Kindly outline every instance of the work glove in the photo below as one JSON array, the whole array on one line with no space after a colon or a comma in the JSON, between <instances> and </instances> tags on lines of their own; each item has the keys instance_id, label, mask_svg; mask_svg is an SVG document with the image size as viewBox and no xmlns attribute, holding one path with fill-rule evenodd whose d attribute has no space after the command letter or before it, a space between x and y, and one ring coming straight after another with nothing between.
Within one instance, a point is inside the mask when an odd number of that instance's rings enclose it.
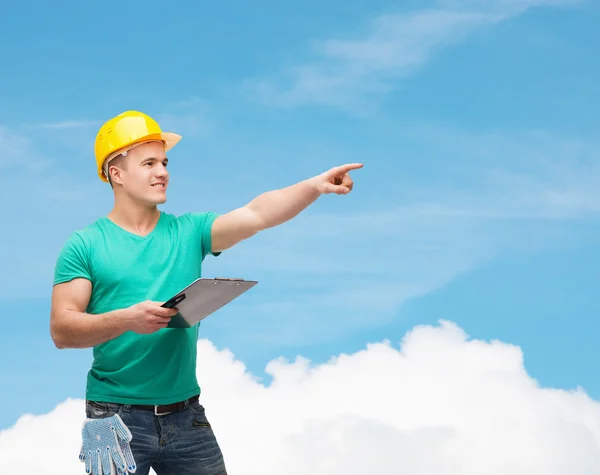
<instances>
[{"instance_id":1,"label":"work glove","mask_svg":"<svg viewBox=\"0 0 600 475\"><path fill-rule=\"evenodd\" d=\"M85 420L82 427L82 444L79 456L80 461L84 462L86 473L94 475L125 475L136 472L136 464L129 443L133 436L118 414L106 418Z\"/></svg>"}]
</instances>

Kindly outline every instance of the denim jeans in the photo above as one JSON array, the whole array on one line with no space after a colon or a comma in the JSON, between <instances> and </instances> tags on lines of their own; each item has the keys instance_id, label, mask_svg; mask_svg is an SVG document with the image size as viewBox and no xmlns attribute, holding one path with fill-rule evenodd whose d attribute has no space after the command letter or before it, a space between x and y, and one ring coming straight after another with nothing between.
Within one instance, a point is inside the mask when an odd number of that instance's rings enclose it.
<instances>
[{"instance_id":1,"label":"denim jeans","mask_svg":"<svg viewBox=\"0 0 600 475\"><path fill-rule=\"evenodd\" d=\"M227 475L224 459L212 428L205 414L205 409L198 401L186 402L183 410L165 415L155 415L154 411L127 405L86 401L86 417L93 419L109 417L117 413L133 435L130 444L137 467L135 475L148 475L151 467L159 475Z\"/></svg>"}]
</instances>

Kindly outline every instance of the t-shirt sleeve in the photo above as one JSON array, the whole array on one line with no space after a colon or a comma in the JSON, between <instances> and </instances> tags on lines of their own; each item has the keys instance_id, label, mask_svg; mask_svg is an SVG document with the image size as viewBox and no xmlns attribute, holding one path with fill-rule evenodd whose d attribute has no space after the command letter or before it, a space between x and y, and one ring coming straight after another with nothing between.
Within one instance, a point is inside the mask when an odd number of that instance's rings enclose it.
<instances>
[{"instance_id":1,"label":"t-shirt sleeve","mask_svg":"<svg viewBox=\"0 0 600 475\"><path fill-rule=\"evenodd\" d=\"M212 226L215 220L220 214L213 212L196 212L194 213L188 213L188 218L192 221L194 232L199 237L202 254L202 258L208 255L219 256L222 252L212 252Z\"/></svg>"},{"instance_id":2,"label":"t-shirt sleeve","mask_svg":"<svg viewBox=\"0 0 600 475\"><path fill-rule=\"evenodd\" d=\"M55 265L54 276L54 285L70 281L77 278L84 278L91 281L92 279L87 250L85 243L81 236L77 233L73 233L67 240L63 246L59 254Z\"/></svg>"}]
</instances>

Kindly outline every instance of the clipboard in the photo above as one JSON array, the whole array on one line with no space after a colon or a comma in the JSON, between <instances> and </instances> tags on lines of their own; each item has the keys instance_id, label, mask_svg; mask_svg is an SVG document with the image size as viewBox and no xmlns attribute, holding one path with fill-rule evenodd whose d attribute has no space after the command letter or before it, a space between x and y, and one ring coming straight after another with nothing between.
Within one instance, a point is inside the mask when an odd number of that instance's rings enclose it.
<instances>
[{"instance_id":1,"label":"clipboard","mask_svg":"<svg viewBox=\"0 0 600 475\"><path fill-rule=\"evenodd\" d=\"M255 286L259 282L235 278L198 278L164 303L161 307L172 308L178 308L179 312L172 318L166 328L190 328L214 312Z\"/></svg>"}]
</instances>

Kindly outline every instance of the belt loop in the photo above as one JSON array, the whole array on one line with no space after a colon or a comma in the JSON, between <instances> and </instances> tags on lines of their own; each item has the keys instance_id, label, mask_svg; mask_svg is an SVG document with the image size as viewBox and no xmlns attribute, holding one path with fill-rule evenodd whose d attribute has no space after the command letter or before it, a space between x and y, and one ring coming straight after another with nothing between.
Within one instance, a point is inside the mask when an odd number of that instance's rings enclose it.
<instances>
[{"instance_id":1,"label":"belt loop","mask_svg":"<svg viewBox=\"0 0 600 475\"><path fill-rule=\"evenodd\" d=\"M129 404L124 404L122 407L123 411L129 413L131 409L132 406Z\"/></svg>"}]
</instances>

